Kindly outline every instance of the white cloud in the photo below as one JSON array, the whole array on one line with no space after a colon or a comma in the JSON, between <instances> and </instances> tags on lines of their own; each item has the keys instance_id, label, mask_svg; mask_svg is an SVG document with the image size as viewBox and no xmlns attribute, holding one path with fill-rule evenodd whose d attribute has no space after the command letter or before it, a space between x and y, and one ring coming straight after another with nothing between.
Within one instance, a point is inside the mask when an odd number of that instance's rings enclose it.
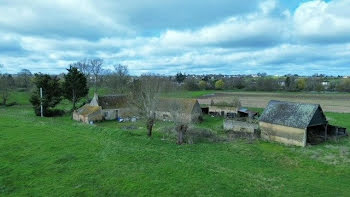
<instances>
[{"instance_id":1,"label":"white cloud","mask_svg":"<svg viewBox=\"0 0 350 197\"><path fill-rule=\"evenodd\" d=\"M346 0L337 0L326 2L319 0L313 0L315 1L306 2L296 9L294 16L295 34L303 40L307 40L313 42L339 42L350 41L350 1Z\"/></svg>"},{"instance_id":2,"label":"white cloud","mask_svg":"<svg viewBox=\"0 0 350 197\"><path fill-rule=\"evenodd\" d=\"M248 73L265 72L280 74L297 72L304 74L318 72L333 74L350 72L347 68L350 64L349 58L350 40L349 2L344 0L334 0L330 2L314 1L303 3L295 10L281 8L278 0L255 1L255 6L241 5L246 10L240 13L238 8L227 10L217 18L213 18L216 12L228 5L230 1L223 1L222 5L212 0L204 0L203 5L190 1L184 10L180 10L182 1L178 2L167 0L146 1L137 3L133 0L127 1L103 1L99 3L89 0L83 2L63 0L50 1L35 1L32 6L25 2L17 0L11 1L7 0L0 7L0 62L6 66L8 72L16 72L23 68L28 68L34 72L47 72L56 73L63 72L70 63L86 58L99 57L104 59L108 69L114 64L121 63L129 66L133 75L145 72L155 72L165 74L173 74L179 71L190 73ZM189 19L192 13L195 19L181 23L182 17ZM210 5L215 6L213 13L207 13ZM207 9L195 12L193 7L202 7ZM144 19L147 14L153 17ZM234 5L243 4L235 2Z\"/></svg>"}]
</instances>

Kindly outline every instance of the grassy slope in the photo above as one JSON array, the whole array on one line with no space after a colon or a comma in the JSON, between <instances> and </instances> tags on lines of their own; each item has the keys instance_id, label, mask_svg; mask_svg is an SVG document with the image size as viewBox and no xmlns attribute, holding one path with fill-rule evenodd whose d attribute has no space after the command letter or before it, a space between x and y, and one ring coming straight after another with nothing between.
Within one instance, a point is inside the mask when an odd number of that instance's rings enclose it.
<instances>
[{"instance_id":1,"label":"grassy slope","mask_svg":"<svg viewBox=\"0 0 350 197\"><path fill-rule=\"evenodd\" d=\"M303 195L344 196L350 193L350 189L347 185L350 180L350 146L349 139L344 139L337 143L332 142L316 146L304 148L282 146L278 144L258 141L251 144L243 140L226 143L203 143L191 145L177 146L173 141L163 140L158 130L167 124L162 123L156 123L156 134L152 139L148 139L143 128L132 130L123 129L127 124L117 124L109 121L98 126L91 126L71 121L70 117L50 118L42 119L34 116L30 106L17 106L5 109L0 107L0 195L38 195L42 196L55 195L130 195L209 195L228 196L237 195L246 196L246 191L253 195L266 196L275 195L279 196L284 195L294 196ZM350 114L327 113L332 122L350 128ZM201 126L219 130L221 119L210 119Z\"/></svg>"}]
</instances>

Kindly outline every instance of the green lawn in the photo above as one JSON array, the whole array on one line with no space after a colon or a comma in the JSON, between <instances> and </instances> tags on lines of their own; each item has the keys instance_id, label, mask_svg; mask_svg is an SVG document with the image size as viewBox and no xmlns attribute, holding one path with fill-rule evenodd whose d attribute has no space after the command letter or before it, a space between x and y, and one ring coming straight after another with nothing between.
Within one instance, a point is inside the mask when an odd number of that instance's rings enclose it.
<instances>
[{"instance_id":1,"label":"green lawn","mask_svg":"<svg viewBox=\"0 0 350 197\"><path fill-rule=\"evenodd\" d=\"M261 141L250 141L240 140L229 142L212 143L206 142L180 146L176 145L174 140L164 139L162 131L171 127L171 123L157 122L155 128L155 135L151 138L146 137L146 131L141 121L136 123L117 123L113 121L101 123L96 125L87 125L72 121L70 116L51 118L45 118L35 117L30 105L23 105L6 108L0 107L0 196L162 196L322 196L348 196L350 192L350 141L347 137L339 142L330 142L319 145L302 148ZM326 113L331 122L350 128L350 114ZM197 126L220 131L222 119L206 117L205 122Z\"/></svg>"}]
</instances>

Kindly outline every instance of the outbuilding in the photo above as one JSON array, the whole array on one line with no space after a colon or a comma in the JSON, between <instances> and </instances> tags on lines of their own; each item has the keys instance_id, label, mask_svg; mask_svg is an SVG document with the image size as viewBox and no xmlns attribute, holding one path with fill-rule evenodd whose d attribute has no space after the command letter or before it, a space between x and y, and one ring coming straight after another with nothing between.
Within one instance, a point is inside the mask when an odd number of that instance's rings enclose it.
<instances>
[{"instance_id":1,"label":"outbuilding","mask_svg":"<svg viewBox=\"0 0 350 197\"><path fill-rule=\"evenodd\" d=\"M73 119L77 121L80 121L86 123L94 122L103 120L102 113L102 108L99 106L92 106L88 104L85 105L77 110L76 109L73 113Z\"/></svg>"},{"instance_id":2,"label":"outbuilding","mask_svg":"<svg viewBox=\"0 0 350 197\"><path fill-rule=\"evenodd\" d=\"M167 98L160 98L162 99L158 99L155 113L156 115L156 119L166 121L172 121L174 117L172 116L175 116L183 122L188 123L193 123L202 121L202 110L199 103L198 104L198 100L194 99L189 99Z\"/></svg>"},{"instance_id":3,"label":"outbuilding","mask_svg":"<svg viewBox=\"0 0 350 197\"><path fill-rule=\"evenodd\" d=\"M211 100L211 102L209 106L209 114L212 115L225 117L229 117L233 118L233 117L237 116L238 110L241 106L240 103L234 103L236 104L225 102L214 102L214 100Z\"/></svg>"},{"instance_id":4,"label":"outbuilding","mask_svg":"<svg viewBox=\"0 0 350 197\"><path fill-rule=\"evenodd\" d=\"M314 144L324 141L327 139L328 122L324 113L320 105L316 104L298 103L281 101L271 100L268 104L260 118L259 124L261 131L261 137L267 140L275 141L290 145L305 146L309 143Z\"/></svg>"}]
</instances>

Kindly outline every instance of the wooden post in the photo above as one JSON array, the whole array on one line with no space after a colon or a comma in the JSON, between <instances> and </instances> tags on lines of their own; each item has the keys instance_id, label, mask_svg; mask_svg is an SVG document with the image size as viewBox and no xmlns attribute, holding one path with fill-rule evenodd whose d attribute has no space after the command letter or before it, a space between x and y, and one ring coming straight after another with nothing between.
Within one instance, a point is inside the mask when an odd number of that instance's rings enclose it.
<instances>
[{"instance_id":1,"label":"wooden post","mask_svg":"<svg viewBox=\"0 0 350 197\"><path fill-rule=\"evenodd\" d=\"M325 126L325 142L327 139L327 134L328 126L328 122Z\"/></svg>"},{"instance_id":2,"label":"wooden post","mask_svg":"<svg viewBox=\"0 0 350 197\"><path fill-rule=\"evenodd\" d=\"M336 140L338 143L338 137L339 129L340 128L336 127Z\"/></svg>"},{"instance_id":3,"label":"wooden post","mask_svg":"<svg viewBox=\"0 0 350 197\"><path fill-rule=\"evenodd\" d=\"M43 117L43 106L42 99L43 95L42 88L40 88L40 96L41 100L40 98L41 108L40 106L41 110L41 117Z\"/></svg>"}]
</instances>

